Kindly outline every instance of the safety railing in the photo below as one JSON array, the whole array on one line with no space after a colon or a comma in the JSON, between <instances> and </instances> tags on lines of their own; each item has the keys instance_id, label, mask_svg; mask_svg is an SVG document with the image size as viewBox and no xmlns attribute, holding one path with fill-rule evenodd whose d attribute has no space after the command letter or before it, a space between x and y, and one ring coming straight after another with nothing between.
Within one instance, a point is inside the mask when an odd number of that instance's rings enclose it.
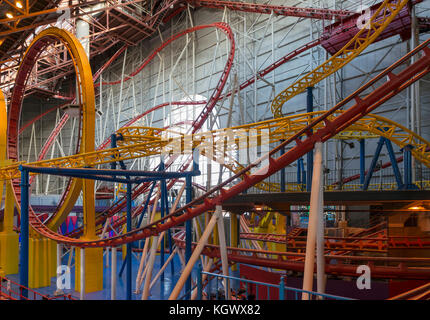
<instances>
[{"instance_id":1,"label":"safety railing","mask_svg":"<svg viewBox=\"0 0 430 320\"><path fill-rule=\"evenodd\" d=\"M325 191L359 191L363 190L363 184L360 183L360 170L354 169L344 169L341 176L338 170L328 170L323 174L324 188ZM398 190L399 186L393 173L391 168L386 168L374 173L370 183L367 188L368 191L389 191ZM297 172L285 172L285 184L284 188L285 192L295 192L306 191L306 172L301 172L298 176ZM281 173L277 172L263 181L265 182L258 187L254 186L246 192L250 194L258 194L270 192L275 193L281 191L280 180L281 182ZM423 190L430 190L430 170L426 169L420 170L416 169L416 178L413 183L416 189ZM403 169L400 167L399 171L403 180ZM339 182L341 179L346 181L340 184Z\"/></svg>"},{"instance_id":2,"label":"safety railing","mask_svg":"<svg viewBox=\"0 0 430 320\"><path fill-rule=\"evenodd\" d=\"M266 298L266 300L301 300L303 294L307 294L309 300L355 300L350 298L340 296L309 291L285 286L285 280L282 276L279 285L240 278L202 271L199 270L199 274L197 278L197 299L201 300L203 296L203 285L202 276L205 275L209 278L206 287L206 297L211 300L226 300L225 293L219 290L225 280L229 283L237 282L240 289L232 295L232 299L237 300L261 300L260 297ZM213 283L215 280L215 294L212 293ZM230 284L226 286L230 289Z\"/></svg>"},{"instance_id":3,"label":"safety railing","mask_svg":"<svg viewBox=\"0 0 430 320\"><path fill-rule=\"evenodd\" d=\"M63 294L65 295L51 296L45 295L38 292L29 288L23 286L5 277L0 277L0 295L3 299L8 300L76 300L70 295Z\"/></svg>"}]
</instances>

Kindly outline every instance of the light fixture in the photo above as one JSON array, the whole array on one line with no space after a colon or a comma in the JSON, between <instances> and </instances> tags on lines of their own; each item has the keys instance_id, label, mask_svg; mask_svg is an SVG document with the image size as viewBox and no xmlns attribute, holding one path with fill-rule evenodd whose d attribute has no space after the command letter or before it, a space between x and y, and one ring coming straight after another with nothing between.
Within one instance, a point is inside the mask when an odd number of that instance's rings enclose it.
<instances>
[{"instance_id":1,"label":"light fixture","mask_svg":"<svg viewBox=\"0 0 430 320\"><path fill-rule=\"evenodd\" d=\"M20 8L21 10L23 8L23 4L19 1L16 1L15 3L16 7Z\"/></svg>"},{"instance_id":2,"label":"light fixture","mask_svg":"<svg viewBox=\"0 0 430 320\"><path fill-rule=\"evenodd\" d=\"M13 14L9 12L7 12L6 15L7 18L12 19L13 18Z\"/></svg>"},{"instance_id":3,"label":"light fixture","mask_svg":"<svg viewBox=\"0 0 430 320\"><path fill-rule=\"evenodd\" d=\"M414 206L409 207L408 210L418 211L419 210L424 210L426 209L422 206L416 205L412 205Z\"/></svg>"}]
</instances>

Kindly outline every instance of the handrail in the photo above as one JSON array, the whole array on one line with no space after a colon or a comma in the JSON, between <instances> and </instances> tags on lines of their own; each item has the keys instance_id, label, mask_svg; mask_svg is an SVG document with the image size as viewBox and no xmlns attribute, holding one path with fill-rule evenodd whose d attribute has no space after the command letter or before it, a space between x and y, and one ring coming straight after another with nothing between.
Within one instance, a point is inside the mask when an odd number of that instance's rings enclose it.
<instances>
[{"instance_id":1,"label":"handrail","mask_svg":"<svg viewBox=\"0 0 430 320\"><path fill-rule=\"evenodd\" d=\"M261 282L247 279L243 278L239 278L232 276L227 276L219 274L212 273L204 271L201 271L201 274L205 274L209 276L231 280L236 280L240 282L244 282L257 285L266 286L266 287L279 289L281 291L282 289L293 292L298 293L307 293L313 296L331 299L338 300L356 300L351 298L334 295L299 289L298 288L288 287L284 285L284 277L282 277L279 285ZM280 294L281 298L284 295Z\"/></svg>"}]
</instances>

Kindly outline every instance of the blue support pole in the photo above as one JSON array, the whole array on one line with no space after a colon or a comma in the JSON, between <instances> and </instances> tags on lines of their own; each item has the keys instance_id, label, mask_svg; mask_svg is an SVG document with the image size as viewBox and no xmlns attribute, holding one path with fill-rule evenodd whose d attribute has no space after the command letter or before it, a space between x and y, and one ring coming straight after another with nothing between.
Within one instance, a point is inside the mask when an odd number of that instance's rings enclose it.
<instances>
[{"instance_id":1,"label":"blue support pole","mask_svg":"<svg viewBox=\"0 0 430 320\"><path fill-rule=\"evenodd\" d=\"M186 234L185 255L185 263L189 263L188 262L191 256L192 234L192 227L191 220L187 220L189 221L186 221ZM192 181L190 176L186 176L186 202L188 203L192 201ZM187 292L185 299L190 300L191 296L190 294L191 290L191 276L189 276L185 284L185 292Z\"/></svg>"},{"instance_id":2,"label":"blue support pole","mask_svg":"<svg viewBox=\"0 0 430 320\"><path fill-rule=\"evenodd\" d=\"M376 166L380 153L385 142L384 137L381 137L378 142L376 150L374 156L373 156L371 164L364 181L363 186L363 190L367 190L370 183L371 178L373 174L373 172L376 167Z\"/></svg>"},{"instance_id":3,"label":"blue support pole","mask_svg":"<svg viewBox=\"0 0 430 320\"><path fill-rule=\"evenodd\" d=\"M406 188L407 188L410 183L411 185L412 177L412 168L411 157L410 146L408 145L403 148L404 156L404 177Z\"/></svg>"},{"instance_id":4,"label":"blue support pole","mask_svg":"<svg viewBox=\"0 0 430 320\"><path fill-rule=\"evenodd\" d=\"M126 257L127 264L126 285L126 294L127 300L132 300L132 243L128 242L126 246L127 250ZM132 186L129 182L127 185L127 232L130 232L132 229L132 198L131 196Z\"/></svg>"},{"instance_id":5,"label":"blue support pole","mask_svg":"<svg viewBox=\"0 0 430 320\"><path fill-rule=\"evenodd\" d=\"M360 183L362 187L364 185L365 177L365 155L366 157L365 150L365 139L361 139L360 142Z\"/></svg>"},{"instance_id":6,"label":"blue support pole","mask_svg":"<svg viewBox=\"0 0 430 320\"><path fill-rule=\"evenodd\" d=\"M144 216L144 214L147 210L150 200L152 194L156 184L156 181L154 181L148 194L145 204L138 222L137 226L140 227Z\"/></svg>"},{"instance_id":7,"label":"blue support pole","mask_svg":"<svg viewBox=\"0 0 430 320\"><path fill-rule=\"evenodd\" d=\"M116 138L116 134L115 133L111 135L111 148L116 148L117 146ZM110 165L110 166L112 170L116 170L117 163L116 162L112 162Z\"/></svg>"},{"instance_id":8,"label":"blue support pole","mask_svg":"<svg viewBox=\"0 0 430 320\"><path fill-rule=\"evenodd\" d=\"M160 213L161 219L164 218L165 214L165 197L166 197L164 185L165 185L165 181L161 181L161 187L160 208ZM164 257L165 249L164 236L161 240L160 249L160 266L163 266L165 261ZM163 291L165 278L164 276L164 272L163 272L160 277L161 287ZM164 171L165 170L165 166L163 161L161 161L160 166L160 171Z\"/></svg>"},{"instance_id":9,"label":"blue support pole","mask_svg":"<svg viewBox=\"0 0 430 320\"><path fill-rule=\"evenodd\" d=\"M285 177L286 171L285 173L285 168L282 168L280 171L280 191L284 193L286 190L286 184ZM285 154L285 147L281 148L280 154L281 156ZM281 140L281 144L283 141L284 140Z\"/></svg>"},{"instance_id":10,"label":"blue support pole","mask_svg":"<svg viewBox=\"0 0 430 320\"><path fill-rule=\"evenodd\" d=\"M162 181L162 186L164 190L165 198L165 210L166 214L169 214L170 211L169 206L168 196L167 185L165 180ZM168 229L167 234L168 238L169 252L171 255L173 251L173 243L171 231L172 230ZM173 258L170 263L171 269L171 275L173 279L174 273L174 263Z\"/></svg>"},{"instance_id":11,"label":"blue support pole","mask_svg":"<svg viewBox=\"0 0 430 320\"><path fill-rule=\"evenodd\" d=\"M385 144L388 151L389 156L392 166L396 181L397 185L398 185L398 189L402 189L403 187L403 183L401 175L397 162L391 141L385 138L384 137Z\"/></svg>"},{"instance_id":12,"label":"blue support pole","mask_svg":"<svg viewBox=\"0 0 430 320\"><path fill-rule=\"evenodd\" d=\"M409 145L407 145L403 148L404 160L404 188L408 190L418 189L418 188L412 181L412 156L411 151L413 147L413 146Z\"/></svg>"},{"instance_id":13,"label":"blue support pole","mask_svg":"<svg viewBox=\"0 0 430 320\"><path fill-rule=\"evenodd\" d=\"M198 264L197 287L197 300L202 300L202 267L200 261Z\"/></svg>"},{"instance_id":14,"label":"blue support pole","mask_svg":"<svg viewBox=\"0 0 430 320\"><path fill-rule=\"evenodd\" d=\"M311 151L307 153L307 172L306 187L306 191L310 192L311 190L312 181L313 163L313 150L311 150ZM308 87L307 90L307 113L315 111L313 109L313 87Z\"/></svg>"},{"instance_id":15,"label":"blue support pole","mask_svg":"<svg viewBox=\"0 0 430 320\"><path fill-rule=\"evenodd\" d=\"M307 177L307 173L304 169L304 165L303 164L302 177L302 186L304 185L305 188L303 189L307 190L306 185Z\"/></svg>"},{"instance_id":16,"label":"blue support pole","mask_svg":"<svg viewBox=\"0 0 430 320\"><path fill-rule=\"evenodd\" d=\"M28 280L29 258L29 222L28 218L29 214L29 172L21 167L20 166L21 174L21 185L20 183L21 191L21 238L20 261L20 266L19 270L20 274L20 284L27 288L28 286ZM28 298L28 293L27 289L23 289L21 295L26 298Z\"/></svg>"}]
</instances>

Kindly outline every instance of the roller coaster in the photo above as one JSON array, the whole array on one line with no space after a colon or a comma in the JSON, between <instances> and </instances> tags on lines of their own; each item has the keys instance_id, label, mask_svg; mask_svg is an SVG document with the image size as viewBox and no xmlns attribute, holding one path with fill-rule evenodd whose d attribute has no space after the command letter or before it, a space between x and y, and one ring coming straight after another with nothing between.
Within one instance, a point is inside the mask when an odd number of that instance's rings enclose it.
<instances>
[{"instance_id":1,"label":"roller coaster","mask_svg":"<svg viewBox=\"0 0 430 320\"><path fill-rule=\"evenodd\" d=\"M138 68L121 80L93 84L101 72L123 52L123 47L93 76L82 45L69 32L52 27L40 32L29 45L20 65L9 105L7 124L1 123L0 132L1 136L0 155L5 165L0 168L0 179L12 187L15 205L20 213L27 212L33 236L47 238L59 244L81 248L115 247L159 236L204 214L252 187L273 191L281 191L280 185L265 180L311 151L316 142L324 142L330 139L362 139L368 137L384 137L401 148L412 146L411 152L414 158L430 168L430 142L402 125L371 112L430 72L430 40L425 41L327 111L314 112L283 117L282 107L291 99L342 68L358 56L371 44L383 38L384 32L410 4L408 0L394 1L384 0L372 13L370 20L331 58L278 94L270 105L275 119L207 132L199 132L218 102L233 94L223 92L234 62L235 50L234 33L228 24L220 22L192 27L176 34L165 41L146 58ZM163 154L167 157L165 171L181 155L189 155L177 172L184 172L191 167L193 153L196 149L211 160L219 161L232 172L231 177L179 208L172 208L171 212L160 219L112 237L105 237L108 231L118 232L128 221L124 215L111 224L108 219L124 210L130 202L147 193L147 205L136 206L131 214L134 219L145 213L145 208L158 202L158 196L151 197L151 182L141 182L133 188L130 198L122 197L107 210L96 217L94 205L95 199L94 181L75 178L70 179L55 213L43 222L30 206L22 207L22 186L18 184L24 170L31 170L33 178L39 172L73 177L74 168L100 168L104 165ZM107 139L95 150L95 90L99 85L110 86L126 81L137 75L168 45L186 35L212 27L222 32L229 42L229 51L225 67L209 99L205 101L177 101L160 104L130 120L113 134L121 137L116 147L108 148L112 138ZM72 56L77 77L77 101L81 108L81 133L75 155L42 160L68 119L67 113L63 116L45 143L36 161L27 163L19 160L18 136L33 123L58 107L52 108L19 128L20 118L26 83L39 56L48 46L60 40ZM353 252L370 253L386 253L389 248L412 248L429 249L430 240L421 238L388 236L377 232L369 236L325 237L325 267L327 273L355 277L357 265L364 260L369 262L373 277L385 279L430 279L430 267L421 267L430 261L426 258L375 257L368 255L348 255ZM228 261L303 273L305 236L264 234L241 232L240 237L246 241L271 242L287 245L287 252L227 247ZM186 2L194 6L318 19L350 19L357 16L350 12L342 11L251 4L222 1L194 1L175 1L171 8L183 8ZM166 128L134 126L140 119L157 110L174 105L205 105L185 135ZM302 53L323 43L334 34L326 34L289 53L239 86L240 91ZM84 226L65 234L57 232L75 204L82 190L84 201ZM242 165L235 156L239 150L264 145L270 146L270 151L248 165ZM206 243L201 254L211 258L223 258L220 246ZM172 237L178 248L186 249L186 231L179 231ZM93 174L112 175L120 171L107 169L86 169ZM167 190L171 189L180 179L175 177L167 184ZM256 139L249 139L253 132L257 132ZM5 210L4 219L12 213ZM268 133L268 139L264 140L263 133ZM122 176L127 176L127 171L123 170ZM366 94L371 87L375 89Z\"/></svg>"}]
</instances>

